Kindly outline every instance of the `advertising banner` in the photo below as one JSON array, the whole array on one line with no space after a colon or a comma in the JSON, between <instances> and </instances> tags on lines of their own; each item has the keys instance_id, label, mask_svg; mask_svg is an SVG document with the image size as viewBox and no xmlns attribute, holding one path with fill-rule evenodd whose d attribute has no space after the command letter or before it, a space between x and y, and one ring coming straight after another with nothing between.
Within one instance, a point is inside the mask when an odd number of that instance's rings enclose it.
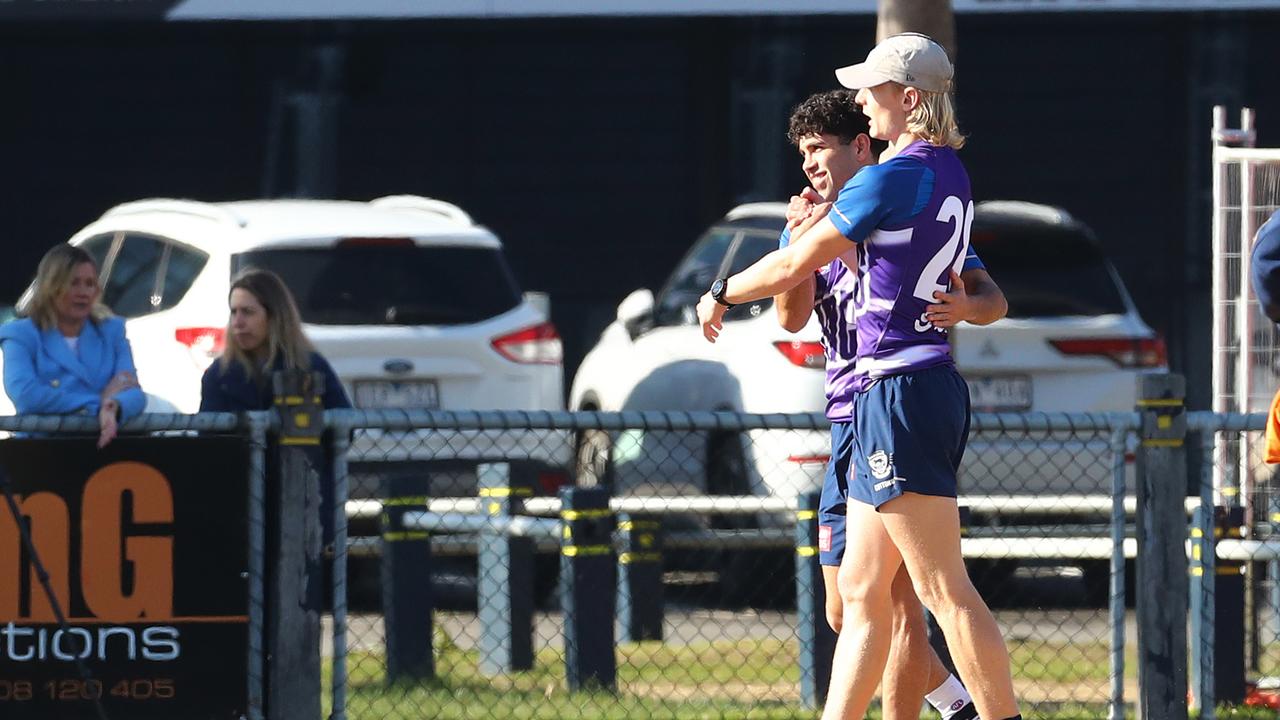
<instances>
[{"instance_id":1,"label":"advertising banner","mask_svg":"<svg viewBox=\"0 0 1280 720\"><path fill-rule=\"evenodd\" d=\"M100 702L108 717L200 720L226 720L247 715L248 591L248 447L246 439L227 436L120 438L99 452L93 439L16 438L0 442L0 461L66 624L61 626L7 502L0 503L0 716L7 720L99 718L95 704Z\"/></svg>"}]
</instances>

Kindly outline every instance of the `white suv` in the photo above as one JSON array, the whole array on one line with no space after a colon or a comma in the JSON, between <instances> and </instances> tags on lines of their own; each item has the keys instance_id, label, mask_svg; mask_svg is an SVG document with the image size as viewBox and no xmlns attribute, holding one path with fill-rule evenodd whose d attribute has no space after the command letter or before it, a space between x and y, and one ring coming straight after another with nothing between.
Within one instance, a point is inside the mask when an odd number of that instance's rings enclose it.
<instances>
[{"instance_id":1,"label":"white suv","mask_svg":"<svg viewBox=\"0 0 1280 720\"><path fill-rule=\"evenodd\" d=\"M957 366L970 385L974 411L1124 412L1133 410L1138 373L1165 370L1165 344L1143 320L1091 230L1061 209L1023 202L991 201L977 204L972 243L1009 300L1009 317L984 328L963 324L951 333ZM777 237L785 223L783 203L757 203L736 207L703 235L681 262L656 298L649 290L636 290L619 305L617 317L582 363L571 389L570 404L574 409L781 412L818 412L824 408L821 333L815 318L795 336L779 327L769 299L736 307L725 314L726 330L715 345L705 342L696 321L695 304L719 271L738 272L777 246ZM613 483L622 492L794 495L819 486L829 448L826 433L753 431L744 438L636 431L624 433L587 432L578 437L578 481ZM971 440L962 471L962 494L1104 494L1110 491L1110 463L1092 461L1108 452L1107 438L1038 440L982 434Z\"/></svg>"},{"instance_id":2,"label":"white suv","mask_svg":"<svg viewBox=\"0 0 1280 720\"><path fill-rule=\"evenodd\" d=\"M218 203L156 199L117 205L70 239L100 263L104 303L124 318L150 411L196 412L200 403L200 376L223 348L230 278L239 270L251 266L272 270L282 277L295 296L309 337L332 365L357 408L562 410L562 354L559 336L543 311L521 294L496 236L451 203L414 196L393 196L366 202L276 200ZM572 455L566 433L520 431L503 433L418 433L414 436L363 434L355 449L371 461L530 459L563 469Z\"/></svg>"}]
</instances>

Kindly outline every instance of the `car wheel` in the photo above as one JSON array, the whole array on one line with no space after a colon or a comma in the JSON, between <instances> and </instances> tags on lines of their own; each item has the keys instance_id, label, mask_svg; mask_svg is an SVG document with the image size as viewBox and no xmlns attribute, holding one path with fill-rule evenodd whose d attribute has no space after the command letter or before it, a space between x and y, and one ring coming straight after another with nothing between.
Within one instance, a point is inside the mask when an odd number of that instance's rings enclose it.
<instances>
[{"instance_id":1,"label":"car wheel","mask_svg":"<svg viewBox=\"0 0 1280 720\"><path fill-rule=\"evenodd\" d=\"M592 429L579 431L577 435L575 456L576 476L577 487L598 487L611 488L613 481L612 440L608 431Z\"/></svg>"},{"instance_id":2,"label":"car wheel","mask_svg":"<svg viewBox=\"0 0 1280 720\"><path fill-rule=\"evenodd\" d=\"M719 565L720 603L730 607L778 607L794 601L794 560L790 550L758 549L735 549L721 551ZM737 433L712 435L708 445L707 478L708 495L742 496L750 494L748 462L744 448L744 436ZM727 514L712 516L711 527L715 529L749 530L759 528L760 524L757 515Z\"/></svg>"}]
</instances>

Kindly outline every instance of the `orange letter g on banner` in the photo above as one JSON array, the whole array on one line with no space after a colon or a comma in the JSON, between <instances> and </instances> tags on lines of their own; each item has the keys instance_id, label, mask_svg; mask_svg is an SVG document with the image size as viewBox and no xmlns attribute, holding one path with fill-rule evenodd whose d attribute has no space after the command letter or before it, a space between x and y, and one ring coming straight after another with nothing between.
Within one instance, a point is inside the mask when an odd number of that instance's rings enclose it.
<instances>
[{"instance_id":1,"label":"orange letter g on banner","mask_svg":"<svg viewBox=\"0 0 1280 720\"><path fill-rule=\"evenodd\" d=\"M132 523L172 523L174 519L172 492L168 480L152 466L136 462L118 462L104 467L93 474L86 483L82 503L82 534L81 575L83 596L90 612L96 617L107 621L124 622L141 618L160 620L173 617L173 537L129 537L124 535L122 517L126 494L131 497ZM124 588L124 563L133 564L133 588Z\"/></svg>"}]
</instances>

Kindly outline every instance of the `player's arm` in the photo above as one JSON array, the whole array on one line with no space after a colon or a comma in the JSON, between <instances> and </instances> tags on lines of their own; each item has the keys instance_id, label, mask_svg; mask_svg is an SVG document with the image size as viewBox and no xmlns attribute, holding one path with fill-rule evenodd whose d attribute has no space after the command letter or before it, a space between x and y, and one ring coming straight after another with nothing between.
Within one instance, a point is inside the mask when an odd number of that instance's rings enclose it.
<instances>
[{"instance_id":1,"label":"player's arm","mask_svg":"<svg viewBox=\"0 0 1280 720\"><path fill-rule=\"evenodd\" d=\"M791 289L784 292L775 297L775 306L779 323L787 331L793 333L799 332L807 325L814 306L814 301L816 294L816 281L814 275L810 276Z\"/></svg>"},{"instance_id":2,"label":"player's arm","mask_svg":"<svg viewBox=\"0 0 1280 720\"><path fill-rule=\"evenodd\" d=\"M937 327L950 328L963 321L976 325L988 325L1006 316L1008 309L1007 300L971 247L965 258L962 270L958 275L952 270L949 292L935 292L936 303L927 306L928 319Z\"/></svg>"},{"instance_id":3,"label":"player's arm","mask_svg":"<svg viewBox=\"0 0 1280 720\"><path fill-rule=\"evenodd\" d=\"M812 275L793 288L774 297L774 304L779 324L787 331L793 333L799 332L807 325L814 306L817 287L816 275ZM789 245L792 230L802 222L812 210L814 204L801 196L794 196L791 201L787 214L788 222L779 239L779 248Z\"/></svg>"}]
</instances>

